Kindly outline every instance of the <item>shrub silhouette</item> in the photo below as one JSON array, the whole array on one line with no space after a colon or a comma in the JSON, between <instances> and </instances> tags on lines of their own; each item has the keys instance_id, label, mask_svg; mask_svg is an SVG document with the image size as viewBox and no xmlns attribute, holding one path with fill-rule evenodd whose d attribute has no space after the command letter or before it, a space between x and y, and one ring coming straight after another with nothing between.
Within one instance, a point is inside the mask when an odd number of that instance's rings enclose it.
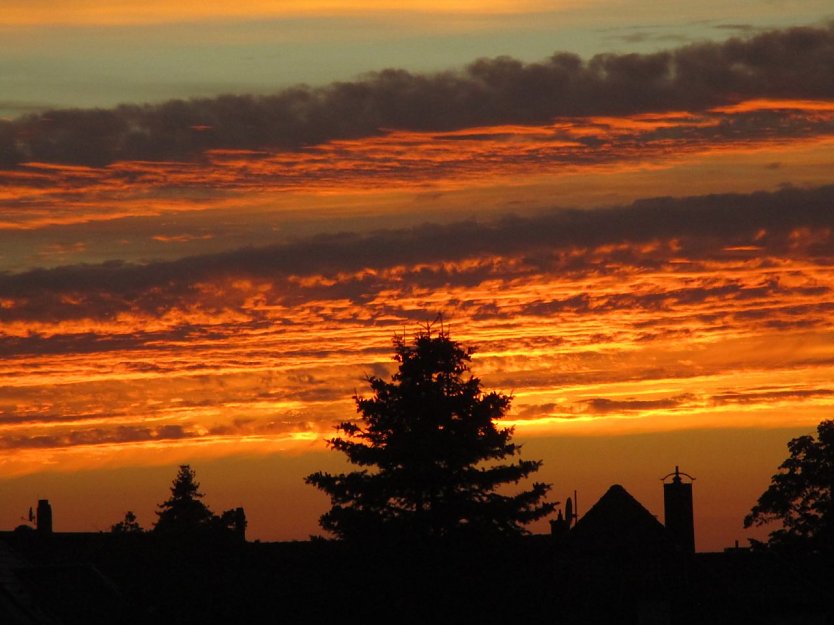
<instances>
[{"instance_id":1,"label":"shrub silhouette","mask_svg":"<svg viewBox=\"0 0 834 625\"><path fill-rule=\"evenodd\" d=\"M123 520L111 526L111 532L115 534L135 534L142 533L144 530L138 522L136 515L133 511L127 511Z\"/></svg>"}]
</instances>

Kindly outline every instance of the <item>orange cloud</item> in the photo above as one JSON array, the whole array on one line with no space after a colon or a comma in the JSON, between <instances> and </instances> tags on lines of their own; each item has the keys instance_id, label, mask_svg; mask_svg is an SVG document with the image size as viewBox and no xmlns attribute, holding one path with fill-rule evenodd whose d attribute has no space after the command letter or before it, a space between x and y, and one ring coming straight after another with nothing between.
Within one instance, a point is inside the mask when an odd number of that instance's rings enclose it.
<instances>
[{"instance_id":1,"label":"orange cloud","mask_svg":"<svg viewBox=\"0 0 834 625\"><path fill-rule=\"evenodd\" d=\"M708 163L732 155L739 170L747 160L756 160L790 158L791 152L806 151L807 169L819 182L824 173L811 170L824 165L813 160L831 152L833 107L826 101L767 101L758 101L701 114L674 112L626 116L559 119L548 125L479 127L441 132L392 131L377 137L333 141L297 151L210 150L195 162L117 162L101 168L35 163L0 172L0 206L4 207L0 229L15 230L182 212L216 210L254 203L260 213L264 204L289 193L316 196L380 193L415 193L427 188L441 192L508 185L519 186L594 174L602 185L605 178L649 170L659 171ZM165 235L157 232L150 235L158 241L194 241L194 234ZM792 159L792 176L802 176L802 162Z\"/></svg>"},{"instance_id":2,"label":"orange cloud","mask_svg":"<svg viewBox=\"0 0 834 625\"><path fill-rule=\"evenodd\" d=\"M143 266L69 267L1 278L0 440L10 472L38 471L59 459L76 468L96 457L115 464L137 462L164 449L167 457L208 457L322 445L333 424L353 414L351 394L364 388L363 375L389 375L390 337L442 309L456 339L478 347L474 368L488 387L514 392L514 410L509 420L522 435L605 434L725 427L786 427L818 421L834 405L834 375L832 237L826 192L787 191L777 194L648 203L614 211L567 212L559 216L509 220L488 227L462 224L362 237L314 238L287 249L257 250Z\"/></svg>"}]
</instances>

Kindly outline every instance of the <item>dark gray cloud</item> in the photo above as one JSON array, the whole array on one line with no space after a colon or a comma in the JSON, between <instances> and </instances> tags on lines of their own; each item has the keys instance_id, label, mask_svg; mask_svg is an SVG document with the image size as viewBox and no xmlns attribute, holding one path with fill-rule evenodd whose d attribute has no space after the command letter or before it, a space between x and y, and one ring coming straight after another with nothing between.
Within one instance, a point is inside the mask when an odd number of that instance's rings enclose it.
<instances>
[{"instance_id":1,"label":"dark gray cloud","mask_svg":"<svg viewBox=\"0 0 834 625\"><path fill-rule=\"evenodd\" d=\"M61 434L29 435L10 435L0 436L0 449L16 449L29 448L42 449L90 445L133 443L194 438L196 434L179 425L164 425L153 428L134 426L120 426L113 428L96 428L81 430L76 430Z\"/></svg>"},{"instance_id":2,"label":"dark gray cloud","mask_svg":"<svg viewBox=\"0 0 834 625\"><path fill-rule=\"evenodd\" d=\"M318 88L299 86L268 96L228 95L215 98L172 101L157 105L125 105L112 109L48 111L0 122L0 168L31 160L94 165L103 165L120 160L189 160L209 149L278 149L293 150L335 139L373 136L391 129L438 131L485 125L542 123L560 116L634 113L661 110L698 110L751 97L834 98L834 24L825 27L778 30L718 43L697 43L654 54L602 54L586 60L569 53L558 53L543 62L526 63L507 57L477 60L462 70L431 74L417 74L391 68L352 82L341 82Z\"/></svg>"},{"instance_id":3,"label":"dark gray cloud","mask_svg":"<svg viewBox=\"0 0 834 625\"><path fill-rule=\"evenodd\" d=\"M554 402L549 402L540 404L528 404L513 412L512 416L517 419L524 420L552 416L554 412L562 412L565 410L561 405Z\"/></svg>"},{"instance_id":4,"label":"dark gray cloud","mask_svg":"<svg viewBox=\"0 0 834 625\"><path fill-rule=\"evenodd\" d=\"M582 402L589 413L604 415L615 413L654 410L672 409L691 402L695 399L693 395L685 394L679 396L655 400L623 399L614 400L606 398L593 398Z\"/></svg>"},{"instance_id":5,"label":"dark gray cloud","mask_svg":"<svg viewBox=\"0 0 834 625\"><path fill-rule=\"evenodd\" d=\"M682 394L676 396L659 399L637 399L633 398L619 399L612 399L600 397L587 399L574 403L559 403L551 402L539 404L529 404L520 408L513 416L518 419L522 420L553 416L566 419L576 418L582 416L602 416L651 410L665 410L674 409L698 401L693 394Z\"/></svg>"},{"instance_id":6,"label":"dark gray cloud","mask_svg":"<svg viewBox=\"0 0 834 625\"><path fill-rule=\"evenodd\" d=\"M765 403L781 401L793 402L834 396L834 390L821 388L822 389L799 389L777 390L754 390L741 392L729 391L712 396L709 401L714 405Z\"/></svg>"}]
</instances>

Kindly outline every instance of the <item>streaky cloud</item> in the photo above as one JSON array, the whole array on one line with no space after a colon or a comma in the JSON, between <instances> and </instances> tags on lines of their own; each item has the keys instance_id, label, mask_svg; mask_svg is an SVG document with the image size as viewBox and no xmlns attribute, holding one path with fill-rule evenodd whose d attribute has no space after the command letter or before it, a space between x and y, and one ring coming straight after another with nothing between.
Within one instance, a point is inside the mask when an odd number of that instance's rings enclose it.
<instances>
[{"instance_id":1,"label":"streaky cloud","mask_svg":"<svg viewBox=\"0 0 834 625\"><path fill-rule=\"evenodd\" d=\"M713 396L709 400L715 405L740 404L747 404L763 402L792 401L800 401L834 396L834 390L823 388L810 389L766 390L752 390L744 392L734 391L728 391Z\"/></svg>"},{"instance_id":2,"label":"streaky cloud","mask_svg":"<svg viewBox=\"0 0 834 625\"><path fill-rule=\"evenodd\" d=\"M54 322L69 319L111 318L120 312L137 311L157 316L188 301L199 301L203 310L215 312L238 305L234 288L225 289L221 286L242 279L263 280L279 287L286 306L314 297L343 298L361 303L385 287L391 278L379 272L394 271L398 280L432 289L450 285L471 286L508 271L514 275L544 271L566 274L617 262L648 267L682 259L694 263L715 259L761 258L769 254L829 258L834 254L834 185L811 189L785 188L779 191L641 200L626 206L588 210L557 210L530 217L512 216L490 222L466 221L447 224L425 224L416 228L321 235L280 245L243 249L164 262L137 264L115 261L94 265L72 265L16 273L0 272L0 321L31 320ZM752 289L729 285L676 292L663 296L682 303L717 297L739 299L764 296L779 285L762 284ZM504 269L500 257L522 258L522 266ZM588 303L577 298L556 305L581 308ZM206 284L220 284L223 297L212 297ZM807 295L820 296L819 288L806 287ZM53 351L48 341L38 346L37 351ZM296 277L328 277L299 282ZM643 306L661 305L647 300ZM466 267L455 264L472 260Z\"/></svg>"},{"instance_id":3,"label":"streaky cloud","mask_svg":"<svg viewBox=\"0 0 834 625\"><path fill-rule=\"evenodd\" d=\"M595 398L589 399L584 402L589 412L593 414L604 414L651 410L667 410L674 409L691 402L695 398L690 393L670 398L647 400L630 399L616 400L605 398Z\"/></svg>"},{"instance_id":4,"label":"streaky cloud","mask_svg":"<svg viewBox=\"0 0 834 625\"><path fill-rule=\"evenodd\" d=\"M44 449L60 447L69 447L81 445L109 445L145 442L177 440L194 437L193 433L178 425L165 425L154 428L131 426L120 426L113 428L97 428L70 431L63 434L48 434L28 436L14 434L0 437L0 449L12 449L31 448Z\"/></svg>"}]
</instances>

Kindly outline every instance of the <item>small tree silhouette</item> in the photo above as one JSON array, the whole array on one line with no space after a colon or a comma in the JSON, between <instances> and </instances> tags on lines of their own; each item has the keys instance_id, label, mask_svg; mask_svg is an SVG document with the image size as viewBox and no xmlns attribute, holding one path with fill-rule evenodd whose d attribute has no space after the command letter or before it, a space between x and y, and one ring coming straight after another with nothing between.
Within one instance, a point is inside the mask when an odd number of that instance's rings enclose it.
<instances>
[{"instance_id":1,"label":"small tree silhouette","mask_svg":"<svg viewBox=\"0 0 834 625\"><path fill-rule=\"evenodd\" d=\"M361 422L343 422L336 428L346 436L331 439L328 446L345 454L350 462L364 469L346 474L312 473L305 481L329 494L333 508L319 519L322 527L342 538L389 537L440 537L454 535L511 535L524 533L523 525L551 513L555 504L542 502L550 485L534 483L531 489L509 496L495 491L505 484L516 483L538 470L542 461L520 460L503 464L499 462L517 455L521 447L510 442L513 428L497 428L494 421L505 415L512 399L505 394L482 392L480 380L470 374L471 349L465 349L444 331L434 336L430 324L409 343L397 336L394 340L394 357L400 367L389 382L374 376L367 379L373 394L370 398L354 397Z\"/></svg>"},{"instance_id":2,"label":"small tree silhouette","mask_svg":"<svg viewBox=\"0 0 834 625\"><path fill-rule=\"evenodd\" d=\"M780 520L783 527L769 534L769 545L834 552L834 421L826 420L817 425L817 438L807 435L792 439L788 444L790 455L779 467L780 472L772 476L770 485L744 520L744 527L757 526Z\"/></svg>"},{"instance_id":3,"label":"small tree silhouette","mask_svg":"<svg viewBox=\"0 0 834 625\"><path fill-rule=\"evenodd\" d=\"M244 508L239 507L223 511L221 515L213 517L212 525L222 532L227 532L235 536L241 540L245 540L245 534L248 523L246 519Z\"/></svg>"},{"instance_id":4,"label":"small tree silhouette","mask_svg":"<svg viewBox=\"0 0 834 625\"><path fill-rule=\"evenodd\" d=\"M136 515L131 511L127 511L122 521L111 526L111 532L115 534L132 534L141 533L144 531L138 522Z\"/></svg>"},{"instance_id":5,"label":"small tree silhouette","mask_svg":"<svg viewBox=\"0 0 834 625\"><path fill-rule=\"evenodd\" d=\"M199 484L196 480L196 475L189 465L180 465L178 473L171 486L171 496L166 501L159 505L160 510L156 512L159 517L153 531L160 533L183 533L200 529L208 526L212 521L213 515L210 509L200 500L204 495L199 492Z\"/></svg>"}]
</instances>

